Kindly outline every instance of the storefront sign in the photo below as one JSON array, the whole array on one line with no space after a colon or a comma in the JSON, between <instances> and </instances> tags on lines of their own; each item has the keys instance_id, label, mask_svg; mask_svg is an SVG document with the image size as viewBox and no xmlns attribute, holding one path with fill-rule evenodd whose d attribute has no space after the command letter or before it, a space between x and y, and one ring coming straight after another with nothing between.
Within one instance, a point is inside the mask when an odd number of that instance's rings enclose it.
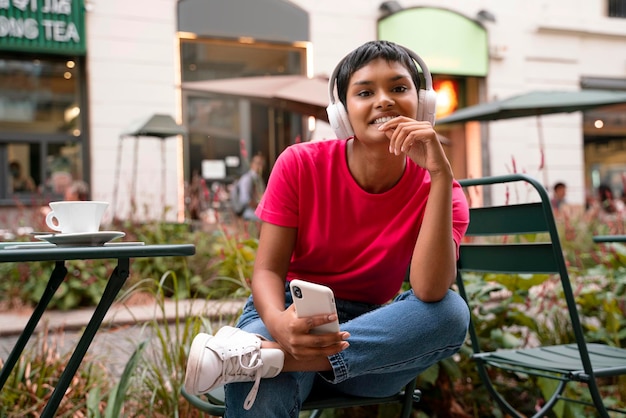
<instances>
[{"instance_id":1,"label":"storefront sign","mask_svg":"<svg viewBox=\"0 0 626 418\"><path fill-rule=\"evenodd\" d=\"M83 0L0 0L0 50L7 50L27 52L40 52L44 53L82 55L86 53L84 22L84 7Z\"/></svg>"}]
</instances>

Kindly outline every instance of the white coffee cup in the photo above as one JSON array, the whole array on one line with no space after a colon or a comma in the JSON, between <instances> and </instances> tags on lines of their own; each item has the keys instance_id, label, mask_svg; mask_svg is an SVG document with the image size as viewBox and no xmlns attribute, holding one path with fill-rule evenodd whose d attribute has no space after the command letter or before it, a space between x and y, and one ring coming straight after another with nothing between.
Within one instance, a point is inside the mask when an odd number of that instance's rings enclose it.
<instances>
[{"instance_id":1,"label":"white coffee cup","mask_svg":"<svg viewBox=\"0 0 626 418\"><path fill-rule=\"evenodd\" d=\"M93 233L99 230L101 221L104 214L109 205L109 202L99 201L60 201L58 202L52 202L48 205L53 209L47 214L45 221L47 226L51 229L65 234L70 233Z\"/></svg>"}]
</instances>

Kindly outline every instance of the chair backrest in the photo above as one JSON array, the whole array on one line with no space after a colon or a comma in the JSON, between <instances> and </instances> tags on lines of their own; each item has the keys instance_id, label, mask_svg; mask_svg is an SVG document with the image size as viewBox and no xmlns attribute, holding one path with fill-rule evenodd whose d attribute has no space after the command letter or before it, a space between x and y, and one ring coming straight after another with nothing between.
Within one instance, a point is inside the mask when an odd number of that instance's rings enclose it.
<instances>
[{"instance_id":1,"label":"chair backrest","mask_svg":"<svg viewBox=\"0 0 626 418\"><path fill-rule=\"evenodd\" d=\"M470 208L470 222L467 233L467 242L462 243L458 263L457 286L462 297L471 304L468 300L462 276L467 272L519 274L556 274L560 277L574 335L580 349L584 367L591 369L583 332L558 233L549 197L545 188L533 177L522 174L512 174L499 176L460 180L459 183L470 192L472 187L499 185L503 184L508 188L520 187L535 194L539 199L533 203L516 203L498 206ZM476 354L481 351L475 326L472 322L469 330L473 349ZM541 242L524 240L524 235L537 234L532 238L541 238Z\"/></svg>"}]
</instances>

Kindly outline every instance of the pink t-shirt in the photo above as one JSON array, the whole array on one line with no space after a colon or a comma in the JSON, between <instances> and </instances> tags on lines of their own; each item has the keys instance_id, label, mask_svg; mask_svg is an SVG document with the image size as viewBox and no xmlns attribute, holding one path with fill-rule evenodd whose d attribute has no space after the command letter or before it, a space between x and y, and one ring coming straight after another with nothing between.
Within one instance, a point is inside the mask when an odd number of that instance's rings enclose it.
<instances>
[{"instance_id":1,"label":"pink t-shirt","mask_svg":"<svg viewBox=\"0 0 626 418\"><path fill-rule=\"evenodd\" d=\"M429 173L408 159L406 169L401 179L392 189L380 194L367 193L356 183L349 171L346 159L346 140L328 140L291 145L282 152L272 169L266 191L256 211L257 216L265 222L281 226L297 228L297 238L286 280L297 278L329 286L337 298L376 304L384 304L397 294L405 277L423 217L430 186ZM453 190L453 239L458 246L467 228L469 220L468 205L463 191L455 180Z\"/></svg>"}]
</instances>

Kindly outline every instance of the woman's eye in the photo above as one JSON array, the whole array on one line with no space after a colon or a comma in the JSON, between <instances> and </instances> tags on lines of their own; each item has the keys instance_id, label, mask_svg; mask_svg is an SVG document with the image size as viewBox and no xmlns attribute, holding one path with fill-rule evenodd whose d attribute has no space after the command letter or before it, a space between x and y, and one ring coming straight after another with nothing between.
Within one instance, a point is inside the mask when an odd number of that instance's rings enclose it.
<instances>
[{"instance_id":1,"label":"woman's eye","mask_svg":"<svg viewBox=\"0 0 626 418\"><path fill-rule=\"evenodd\" d=\"M371 95L371 92L366 90L365 91L361 91L357 93L358 96L363 97L367 97Z\"/></svg>"},{"instance_id":2,"label":"woman's eye","mask_svg":"<svg viewBox=\"0 0 626 418\"><path fill-rule=\"evenodd\" d=\"M394 93L395 92L404 92L408 90L409 89L405 86L397 86L393 88Z\"/></svg>"}]
</instances>

